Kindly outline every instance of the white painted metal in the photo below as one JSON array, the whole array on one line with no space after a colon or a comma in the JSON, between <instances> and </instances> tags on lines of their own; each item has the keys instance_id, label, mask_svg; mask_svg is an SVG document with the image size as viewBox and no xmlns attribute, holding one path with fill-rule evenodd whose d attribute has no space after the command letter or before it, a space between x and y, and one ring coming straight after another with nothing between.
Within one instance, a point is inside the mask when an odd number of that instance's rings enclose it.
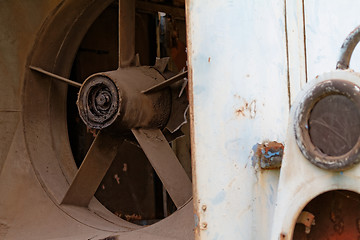
<instances>
[{"instance_id":1,"label":"white painted metal","mask_svg":"<svg viewBox=\"0 0 360 240\"><path fill-rule=\"evenodd\" d=\"M358 182L360 175L360 164L348 170L335 172L322 169L314 165L303 156L295 140L294 126L298 117L295 112L296 108L300 107L301 104L309 90L315 85L323 81L334 79L339 79L346 80L355 84L360 85L360 75L349 71L335 71L321 75L307 85L296 100L291 111L290 120L288 128L288 135L286 141L286 148L281 170L276 209L274 217L272 234L271 239L274 240L281 239L288 240L292 239L293 230L298 216L307 203L314 198L324 192L337 189L348 190L360 193L360 186Z\"/></svg>"},{"instance_id":2,"label":"white painted metal","mask_svg":"<svg viewBox=\"0 0 360 240\"><path fill-rule=\"evenodd\" d=\"M197 0L188 2L188 11L190 23L188 27L190 63L192 78L192 92L193 148L196 218L198 222L196 230L196 239L268 239L275 203L279 170L265 171L260 170L254 154L257 144L266 141L284 142L289 109L284 4L284 0L262 1L213 1Z\"/></svg>"},{"instance_id":3,"label":"white painted metal","mask_svg":"<svg viewBox=\"0 0 360 240\"><path fill-rule=\"evenodd\" d=\"M342 188L359 191L354 180L355 176L359 177L359 166L345 173L333 173L318 169L305 160L295 143L291 125L287 131L289 113L288 108L308 80L324 72L328 72L335 69L340 47L345 38L360 22L358 11L360 2L354 0L342 1L329 0L241 1L226 0L210 2L203 0L187 0L188 31L188 47L191 83L191 111L193 140L193 173L196 232L196 239L206 240L211 239L279 239L280 233L286 232L286 239L290 239L296 218L305 203L321 192L330 189ZM281 182L280 191L278 196L279 170L260 170L254 152L256 144L265 141L277 141L285 144L285 162L281 172ZM311 190L305 167L319 185ZM295 187L299 184L305 185L298 195ZM358 67L359 58L355 56L351 63ZM274 217L275 204L279 206ZM289 161L297 163L291 166ZM296 168L301 168L297 175Z\"/></svg>"},{"instance_id":4,"label":"white painted metal","mask_svg":"<svg viewBox=\"0 0 360 240\"><path fill-rule=\"evenodd\" d=\"M299 91L300 91L307 81L306 60L306 56L304 26L304 1L292 0L286 0L286 15L287 27L286 29L288 49L288 65L289 73L288 77L289 83L290 103L292 103L296 97Z\"/></svg>"},{"instance_id":5,"label":"white painted metal","mask_svg":"<svg viewBox=\"0 0 360 240\"><path fill-rule=\"evenodd\" d=\"M360 23L359 7L360 2L356 0L336 1L338 0L305 0L305 20L307 64L308 79L310 80L321 74L335 69L339 55L341 46L347 35L357 27ZM357 71L360 71L360 53L359 48L356 48L349 66Z\"/></svg>"}]
</instances>

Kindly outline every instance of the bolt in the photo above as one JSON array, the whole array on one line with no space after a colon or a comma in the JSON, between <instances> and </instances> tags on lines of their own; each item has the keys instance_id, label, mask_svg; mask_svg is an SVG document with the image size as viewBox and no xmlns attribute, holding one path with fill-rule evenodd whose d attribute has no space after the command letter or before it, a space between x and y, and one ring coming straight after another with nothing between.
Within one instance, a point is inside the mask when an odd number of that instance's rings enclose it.
<instances>
[{"instance_id":1,"label":"bolt","mask_svg":"<svg viewBox=\"0 0 360 240\"><path fill-rule=\"evenodd\" d=\"M202 205L202 210L205 212L207 208L207 206L206 205Z\"/></svg>"},{"instance_id":2,"label":"bolt","mask_svg":"<svg viewBox=\"0 0 360 240\"><path fill-rule=\"evenodd\" d=\"M109 93L103 91L101 92L100 92L96 98L96 104L103 107L110 102L110 98Z\"/></svg>"},{"instance_id":3,"label":"bolt","mask_svg":"<svg viewBox=\"0 0 360 240\"><path fill-rule=\"evenodd\" d=\"M260 161L260 165L262 169L279 169L281 166L283 155L284 149L284 145L275 141L271 141L273 142L266 142L257 145L256 155L259 159Z\"/></svg>"},{"instance_id":4,"label":"bolt","mask_svg":"<svg viewBox=\"0 0 360 240\"><path fill-rule=\"evenodd\" d=\"M201 228L202 230L206 230L207 228L207 223L205 222L201 224Z\"/></svg>"}]
</instances>

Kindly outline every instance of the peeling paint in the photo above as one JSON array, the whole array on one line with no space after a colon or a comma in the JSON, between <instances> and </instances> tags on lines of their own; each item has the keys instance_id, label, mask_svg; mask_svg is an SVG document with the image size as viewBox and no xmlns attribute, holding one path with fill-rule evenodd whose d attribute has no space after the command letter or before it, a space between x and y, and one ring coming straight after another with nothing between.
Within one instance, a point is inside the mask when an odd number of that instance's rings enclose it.
<instances>
[{"instance_id":1,"label":"peeling paint","mask_svg":"<svg viewBox=\"0 0 360 240\"><path fill-rule=\"evenodd\" d=\"M197 214L194 214L194 216L195 228L197 228L199 224L199 218Z\"/></svg>"},{"instance_id":2,"label":"peeling paint","mask_svg":"<svg viewBox=\"0 0 360 240\"><path fill-rule=\"evenodd\" d=\"M272 142L265 142L261 144L257 144L255 145L256 149L253 148L253 149L255 153L253 157L253 162L258 160L262 169L276 169L281 167L281 165L284 149L284 145L275 141Z\"/></svg>"},{"instance_id":3,"label":"peeling paint","mask_svg":"<svg viewBox=\"0 0 360 240\"><path fill-rule=\"evenodd\" d=\"M235 115L238 116L249 117L250 119L254 119L256 116L256 100L252 100L250 103L240 97L241 96L235 95L235 98L239 100L240 102L240 107L236 107L235 111Z\"/></svg>"}]
</instances>

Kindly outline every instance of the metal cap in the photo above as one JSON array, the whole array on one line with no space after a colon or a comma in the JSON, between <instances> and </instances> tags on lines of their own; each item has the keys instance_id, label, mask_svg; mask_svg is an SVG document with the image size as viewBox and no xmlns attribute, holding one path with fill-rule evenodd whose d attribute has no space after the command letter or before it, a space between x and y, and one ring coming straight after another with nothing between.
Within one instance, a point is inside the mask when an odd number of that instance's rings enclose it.
<instances>
[{"instance_id":1,"label":"metal cap","mask_svg":"<svg viewBox=\"0 0 360 240\"><path fill-rule=\"evenodd\" d=\"M120 113L121 97L119 96L119 92L114 82L109 78L105 76L101 75L93 75L88 78L84 83L79 91L77 103L79 114L81 118L86 125L91 128L98 129L102 129L112 124Z\"/></svg>"}]
</instances>

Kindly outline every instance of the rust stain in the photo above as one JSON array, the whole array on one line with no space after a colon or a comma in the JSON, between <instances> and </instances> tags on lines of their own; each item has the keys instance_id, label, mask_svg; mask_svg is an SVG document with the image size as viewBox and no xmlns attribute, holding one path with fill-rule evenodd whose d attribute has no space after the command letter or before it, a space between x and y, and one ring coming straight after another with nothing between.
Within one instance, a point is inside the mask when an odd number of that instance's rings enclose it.
<instances>
[{"instance_id":1,"label":"rust stain","mask_svg":"<svg viewBox=\"0 0 360 240\"><path fill-rule=\"evenodd\" d=\"M123 170L122 168L123 172L127 172L128 168L127 163L124 163L123 166Z\"/></svg>"},{"instance_id":2,"label":"rust stain","mask_svg":"<svg viewBox=\"0 0 360 240\"><path fill-rule=\"evenodd\" d=\"M143 218L141 216L136 214L131 214L133 215L125 215L126 220L129 221L136 220L140 220Z\"/></svg>"},{"instance_id":3,"label":"rust stain","mask_svg":"<svg viewBox=\"0 0 360 240\"><path fill-rule=\"evenodd\" d=\"M200 230L206 230L208 225L205 221L204 223L201 224Z\"/></svg>"},{"instance_id":4,"label":"rust stain","mask_svg":"<svg viewBox=\"0 0 360 240\"><path fill-rule=\"evenodd\" d=\"M208 60L209 64L211 62L211 58L209 56Z\"/></svg>"},{"instance_id":5,"label":"rust stain","mask_svg":"<svg viewBox=\"0 0 360 240\"><path fill-rule=\"evenodd\" d=\"M117 173L116 175L115 173L114 178L116 180L117 184L120 184L120 178Z\"/></svg>"},{"instance_id":6,"label":"rust stain","mask_svg":"<svg viewBox=\"0 0 360 240\"><path fill-rule=\"evenodd\" d=\"M240 103L240 107L237 107L235 110L235 114L236 116L249 117L250 119L254 119L256 116L256 100L251 100L253 101L249 102L237 95L235 95L235 97Z\"/></svg>"},{"instance_id":7,"label":"rust stain","mask_svg":"<svg viewBox=\"0 0 360 240\"><path fill-rule=\"evenodd\" d=\"M284 146L283 144L275 141L271 141L273 142L265 142L261 144L258 144L255 154L256 158L257 158L262 169L277 169L281 167L282 159L283 158Z\"/></svg>"},{"instance_id":8,"label":"rust stain","mask_svg":"<svg viewBox=\"0 0 360 240\"><path fill-rule=\"evenodd\" d=\"M279 239L282 240L286 239L286 234L282 233L281 232Z\"/></svg>"},{"instance_id":9,"label":"rust stain","mask_svg":"<svg viewBox=\"0 0 360 240\"><path fill-rule=\"evenodd\" d=\"M243 108L241 109L237 109L235 112L238 117L241 113L242 116L245 116L244 112L243 114L244 109Z\"/></svg>"}]
</instances>

